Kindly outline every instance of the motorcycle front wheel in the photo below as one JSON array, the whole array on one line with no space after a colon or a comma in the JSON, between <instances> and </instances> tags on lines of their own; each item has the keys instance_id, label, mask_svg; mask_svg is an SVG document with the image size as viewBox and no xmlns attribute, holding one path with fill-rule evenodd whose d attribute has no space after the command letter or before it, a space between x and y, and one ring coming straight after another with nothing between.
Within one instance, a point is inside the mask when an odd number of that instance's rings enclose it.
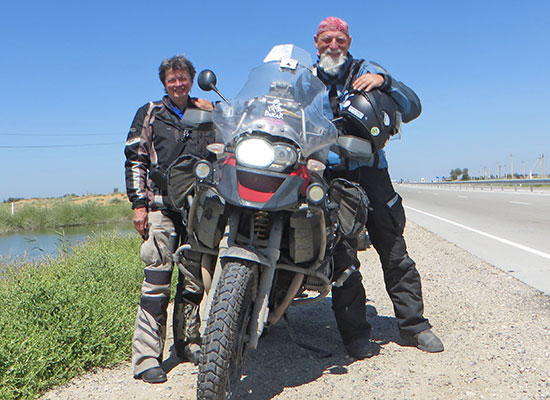
<instances>
[{"instance_id":1,"label":"motorcycle front wheel","mask_svg":"<svg viewBox=\"0 0 550 400\"><path fill-rule=\"evenodd\" d=\"M236 386L240 379L246 348L246 334L252 308L256 269L247 266L239 262L231 262L224 266L212 305L205 334L202 340L197 389L197 400L215 400L230 399Z\"/></svg>"}]
</instances>

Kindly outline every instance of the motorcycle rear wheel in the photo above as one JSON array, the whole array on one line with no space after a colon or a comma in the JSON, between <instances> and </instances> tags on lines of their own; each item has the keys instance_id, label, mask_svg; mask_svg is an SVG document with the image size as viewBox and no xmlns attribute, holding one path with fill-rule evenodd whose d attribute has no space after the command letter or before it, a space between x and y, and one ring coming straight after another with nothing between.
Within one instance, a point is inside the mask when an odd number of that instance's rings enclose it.
<instances>
[{"instance_id":1,"label":"motorcycle rear wheel","mask_svg":"<svg viewBox=\"0 0 550 400\"><path fill-rule=\"evenodd\" d=\"M225 266L211 307L206 331L202 341L197 388L197 400L213 400L230 399L236 386L240 379L245 355L246 345L245 341L248 324L252 309L255 278L255 269L238 262L232 262Z\"/></svg>"}]
</instances>

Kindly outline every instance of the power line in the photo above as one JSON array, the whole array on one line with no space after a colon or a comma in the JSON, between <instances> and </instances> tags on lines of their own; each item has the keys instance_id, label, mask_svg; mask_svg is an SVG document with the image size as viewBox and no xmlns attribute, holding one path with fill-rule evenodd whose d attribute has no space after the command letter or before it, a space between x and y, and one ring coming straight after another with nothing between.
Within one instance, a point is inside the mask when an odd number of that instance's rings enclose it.
<instances>
[{"instance_id":1,"label":"power line","mask_svg":"<svg viewBox=\"0 0 550 400\"><path fill-rule=\"evenodd\" d=\"M57 148L80 147L100 146L113 145L121 145L125 142L113 142L109 143L100 143L86 144L64 145L20 145L10 146L0 145L0 149L6 149L29 148Z\"/></svg>"},{"instance_id":2,"label":"power line","mask_svg":"<svg viewBox=\"0 0 550 400\"><path fill-rule=\"evenodd\" d=\"M66 134L54 133L8 133L0 132L0 136L57 136L69 136L73 137L82 136L111 136L118 135L116 136L122 135L122 132L96 133L70 133Z\"/></svg>"}]
</instances>

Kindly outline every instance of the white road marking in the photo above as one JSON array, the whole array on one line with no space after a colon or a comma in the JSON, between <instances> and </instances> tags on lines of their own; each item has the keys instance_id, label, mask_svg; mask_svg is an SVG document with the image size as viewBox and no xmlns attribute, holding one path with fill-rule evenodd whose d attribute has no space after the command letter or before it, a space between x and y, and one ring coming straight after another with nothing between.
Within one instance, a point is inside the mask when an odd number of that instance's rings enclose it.
<instances>
[{"instance_id":1,"label":"white road marking","mask_svg":"<svg viewBox=\"0 0 550 400\"><path fill-rule=\"evenodd\" d=\"M532 203L523 202L511 201L510 202L510 203L522 205L532 205Z\"/></svg>"},{"instance_id":2,"label":"white road marking","mask_svg":"<svg viewBox=\"0 0 550 400\"><path fill-rule=\"evenodd\" d=\"M481 231L447 219L416 209L411 207L405 206L405 208L425 215L439 220L459 227L484 236L503 243L545 258L550 260L550 254L534 249L491 234Z\"/></svg>"},{"instance_id":3,"label":"white road marking","mask_svg":"<svg viewBox=\"0 0 550 400\"><path fill-rule=\"evenodd\" d=\"M462 198L463 198L467 199L468 197L469 196L464 196L460 195L457 197Z\"/></svg>"}]
</instances>

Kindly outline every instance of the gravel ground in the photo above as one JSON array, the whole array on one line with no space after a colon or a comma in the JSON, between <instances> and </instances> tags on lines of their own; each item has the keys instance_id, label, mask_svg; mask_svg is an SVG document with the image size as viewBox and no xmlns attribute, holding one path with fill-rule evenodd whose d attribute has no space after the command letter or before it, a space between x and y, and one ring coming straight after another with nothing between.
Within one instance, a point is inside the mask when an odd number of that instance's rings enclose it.
<instances>
[{"instance_id":1,"label":"gravel ground","mask_svg":"<svg viewBox=\"0 0 550 400\"><path fill-rule=\"evenodd\" d=\"M413 223L408 221L406 236L410 254L417 262L422 278L426 315L445 344L444 353L430 354L401 345L391 303L384 289L381 271L375 251L370 249L362 253L362 273L367 292L369 320L373 326L373 339L379 347L379 353L370 359L355 361L344 355L328 299L314 306L294 308L289 311L291 325L299 338L310 345L326 348L334 353L330 358L322 358L292 342L284 321L273 327L260 342L258 350L249 353L238 398L259 400L268 399L474 399L550 399L550 298ZM167 353L168 382L158 385L147 384L133 379L129 361L110 368L91 372L45 394L42 400L107 399L195 399L197 368L189 363L177 364Z\"/></svg>"}]
</instances>

